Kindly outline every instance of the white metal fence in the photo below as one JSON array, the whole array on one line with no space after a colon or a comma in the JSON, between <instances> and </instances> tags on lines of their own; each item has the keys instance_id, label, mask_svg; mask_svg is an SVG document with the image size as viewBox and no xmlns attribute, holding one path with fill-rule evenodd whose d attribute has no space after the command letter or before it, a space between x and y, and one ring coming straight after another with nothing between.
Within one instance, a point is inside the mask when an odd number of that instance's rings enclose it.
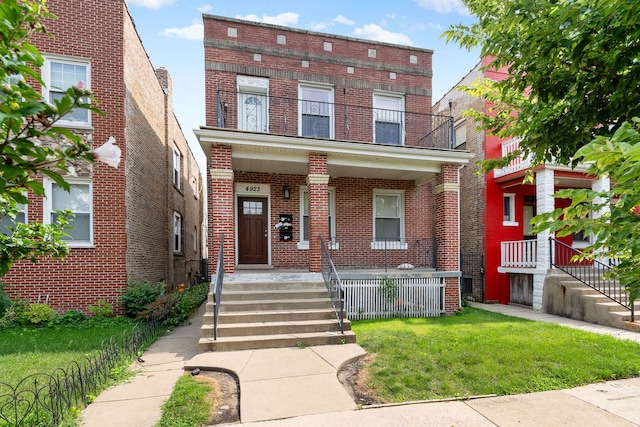
<instances>
[{"instance_id":1,"label":"white metal fence","mask_svg":"<svg viewBox=\"0 0 640 427\"><path fill-rule=\"evenodd\" d=\"M345 290L345 309L350 320L402 317L437 317L444 314L444 296L445 282L443 278L397 278L393 279L342 279ZM390 288L387 284L386 290L381 284L382 280L395 281Z\"/></svg>"}]
</instances>

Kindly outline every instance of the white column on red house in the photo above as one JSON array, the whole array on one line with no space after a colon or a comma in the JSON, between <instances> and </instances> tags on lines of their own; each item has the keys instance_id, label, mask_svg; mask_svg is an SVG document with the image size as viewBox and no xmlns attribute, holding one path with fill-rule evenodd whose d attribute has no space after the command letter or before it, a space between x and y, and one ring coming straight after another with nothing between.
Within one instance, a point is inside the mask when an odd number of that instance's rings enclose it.
<instances>
[{"instance_id":1,"label":"white column on red house","mask_svg":"<svg viewBox=\"0 0 640 427\"><path fill-rule=\"evenodd\" d=\"M607 176L596 180L592 181L592 190L598 192L608 192L610 189L610 180ZM610 210L608 205L604 205L603 208L592 212L593 219L596 219L608 214L609 210ZM594 200L594 204L600 204L606 200L597 196ZM599 257L598 259L601 263L608 264L608 259L605 257ZM590 236L591 240L592 239L597 239L597 236ZM595 240L591 241L595 243Z\"/></svg>"},{"instance_id":2,"label":"white column on red house","mask_svg":"<svg viewBox=\"0 0 640 427\"><path fill-rule=\"evenodd\" d=\"M320 235L324 239L325 244L329 245L329 197L328 192L329 176L327 172L327 155L324 153L310 153L309 158L309 174L307 179L309 194L309 222L310 226L309 247L309 268L311 272L319 272L321 269L321 250Z\"/></svg>"},{"instance_id":3,"label":"white column on red house","mask_svg":"<svg viewBox=\"0 0 640 427\"><path fill-rule=\"evenodd\" d=\"M209 252L208 265L209 272L213 273L216 267L220 245L220 238L224 233L224 268L226 273L233 273L235 264L234 253L235 238L234 233L234 206L233 183L234 175L231 160L231 146L223 145L211 145L211 160L208 170L209 183L208 188L208 204L209 208L208 215L208 248Z\"/></svg>"},{"instance_id":4,"label":"white column on red house","mask_svg":"<svg viewBox=\"0 0 640 427\"><path fill-rule=\"evenodd\" d=\"M440 173L436 175L434 191L435 202L436 234L438 251L437 252L437 270L455 274L445 278L445 310L448 315L459 309L460 294L459 283L459 214L459 181L457 165L443 165Z\"/></svg>"},{"instance_id":5,"label":"white column on red house","mask_svg":"<svg viewBox=\"0 0 640 427\"><path fill-rule=\"evenodd\" d=\"M547 271L550 267L550 263L552 256L551 247L549 241L550 232L546 230L537 234L537 264L533 279L533 301L532 308L539 311L542 307L544 282L547 275ZM545 168L536 172L535 183L536 181L536 210L537 214L548 213L553 211L555 207L555 199L553 195L555 191L554 176L554 170Z\"/></svg>"}]
</instances>

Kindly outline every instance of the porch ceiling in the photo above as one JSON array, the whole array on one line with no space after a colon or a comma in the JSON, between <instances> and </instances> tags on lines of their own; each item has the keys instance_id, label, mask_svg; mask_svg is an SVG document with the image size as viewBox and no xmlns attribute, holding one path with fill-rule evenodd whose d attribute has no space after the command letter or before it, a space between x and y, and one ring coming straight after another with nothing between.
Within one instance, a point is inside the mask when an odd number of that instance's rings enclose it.
<instances>
[{"instance_id":1,"label":"porch ceiling","mask_svg":"<svg viewBox=\"0 0 640 427\"><path fill-rule=\"evenodd\" d=\"M289 137L224 129L201 129L195 132L209 160L212 145L223 144L232 146L232 169L239 171L304 175L308 174L308 165L309 153L316 152L327 153L328 172L331 177L345 177L411 180L423 182L440 172L442 164L466 164L472 156L466 151L433 149L419 147L399 146L298 137Z\"/></svg>"}]
</instances>

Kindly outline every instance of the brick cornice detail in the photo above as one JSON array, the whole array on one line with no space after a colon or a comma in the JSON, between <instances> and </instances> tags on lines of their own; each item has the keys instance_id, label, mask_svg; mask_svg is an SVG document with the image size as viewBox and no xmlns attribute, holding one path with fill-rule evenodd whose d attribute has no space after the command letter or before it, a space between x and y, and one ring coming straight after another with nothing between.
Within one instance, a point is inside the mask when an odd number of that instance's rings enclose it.
<instances>
[{"instance_id":1,"label":"brick cornice detail","mask_svg":"<svg viewBox=\"0 0 640 427\"><path fill-rule=\"evenodd\" d=\"M232 181L234 177L234 173L233 170L229 169L211 169L210 168L209 173L211 179L222 180L227 180Z\"/></svg>"},{"instance_id":2,"label":"brick cornice detail","mask_svg":"<svg viewBox=\"0 0 640 427\"><path fill-rule=\"evenodd\" d=\"M315 184L317 184L328 185L330 176L326 174L309 174L307 177L307 181L308 185Z\"/></svg>"},{"instance_id":3,"label":"brick cornice detail","mask_svg":"<svg viewBox=\"0 0 640 427\"><path fill-rule=\"evenodd\" d=\"M436 186L435 186L434 190L434 194L439 194L443 192L459 192L460 188L459 184L453 183L444 183Z\"/></svg>"}]
</instances>

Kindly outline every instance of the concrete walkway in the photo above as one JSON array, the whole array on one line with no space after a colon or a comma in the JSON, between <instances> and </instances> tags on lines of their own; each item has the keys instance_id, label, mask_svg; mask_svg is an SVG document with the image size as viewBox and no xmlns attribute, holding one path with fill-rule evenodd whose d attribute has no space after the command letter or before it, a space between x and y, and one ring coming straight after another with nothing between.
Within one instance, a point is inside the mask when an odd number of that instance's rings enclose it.
<instances>
[{"instance_id":1,"label":"concrete walkway","mask_svg":"<svg viewBox=\"0 0 640 427\"><path fill-rule=\"evenodd\" d=\"M573 389L520 395L432 402L416 402L359 410L337 380L337 371L346 363L364 354L363 349L354 344L329 346L206 353L196 354L202 316L197 315L191 325L179 327L162 338L143 355L144 363L139 363L140 373L129 382L106 390L82 414L83 426L153 427L160 418L160 406L170 395L174 384L185 368L222 369L234 372L238 376L240 384L240 403L242 424L248 426L364 426L368 427L407 426L477 427L492 426L506 427L551 426L640 426L640 378L594 384ZM640 334L545 314L522 307L471 303L474 307L528 319L556 323L588 331L640 342Z\"/></svg>"}]
</instances>

